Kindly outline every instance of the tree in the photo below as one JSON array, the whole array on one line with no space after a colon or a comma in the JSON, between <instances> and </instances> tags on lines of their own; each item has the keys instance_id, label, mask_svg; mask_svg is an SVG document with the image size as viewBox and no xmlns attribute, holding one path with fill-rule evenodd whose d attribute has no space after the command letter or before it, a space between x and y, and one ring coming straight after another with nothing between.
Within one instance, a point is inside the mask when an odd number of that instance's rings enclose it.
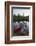
<instances>
[{"instance_id":1,"label":"tree","mask_svg":"<svg viewBox=\"0 0 36 46\"><path fill-rule=\"evenodd\" d=\"M24 13L22 16L19 14L17 15L13 15L13 20L14 22L19 21L17 22L24 21L29 21L29 16L24 16Z\"/></svg>"}]
</instances>

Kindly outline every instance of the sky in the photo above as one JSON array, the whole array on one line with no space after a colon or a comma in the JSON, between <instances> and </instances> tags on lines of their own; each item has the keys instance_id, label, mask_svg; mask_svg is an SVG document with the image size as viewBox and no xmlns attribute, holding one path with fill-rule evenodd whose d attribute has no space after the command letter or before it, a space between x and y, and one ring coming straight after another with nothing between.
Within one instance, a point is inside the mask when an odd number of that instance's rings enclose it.
<instances>
[{"instance_id":1,"label":"sky","mask_svg":"<svg viewBox=\"0 0 36 46\"><path fill-rule=\"evenodd\" d=\"M29 9L17 9L13 8L13 15L16 14L14 15L20 14L22 16L24 13L24 16L27 16L31 14L31 8Z\"/></svg>"}]
</instances>

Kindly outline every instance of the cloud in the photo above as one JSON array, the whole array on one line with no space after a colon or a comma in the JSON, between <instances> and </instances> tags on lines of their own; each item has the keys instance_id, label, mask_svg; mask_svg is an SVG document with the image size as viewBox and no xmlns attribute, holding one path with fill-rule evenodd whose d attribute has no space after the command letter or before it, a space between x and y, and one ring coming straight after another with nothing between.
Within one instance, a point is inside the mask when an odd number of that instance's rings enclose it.
<instances>
[{"instance_id":1,"label":"cloud","mask_svg":"<svg viewBox=\"0 0 36 46\"><path fill-rule=\"evenodd\" d=\"M13 15L16 14L14 15L20 14L22 16L24 13L24 16L27 16L31 14L31 10L29 9L15 9L14 7L13 11Z\"/></svg>"}]
</instances>

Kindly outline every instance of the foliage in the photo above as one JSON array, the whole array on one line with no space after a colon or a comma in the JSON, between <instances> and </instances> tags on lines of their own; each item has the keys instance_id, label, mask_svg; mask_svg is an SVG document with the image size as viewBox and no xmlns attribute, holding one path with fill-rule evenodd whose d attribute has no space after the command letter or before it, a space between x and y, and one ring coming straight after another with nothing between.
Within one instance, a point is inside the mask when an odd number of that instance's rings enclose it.
<instances>
[{"instance_id":1,"label":"foliage","mask_svg":"<svg viewBox=\"0 0 36 46\"><path fill-rule=\"evenodd\" d=\"M13 16L13 20L14 22L19 21L17 22L22 21L29 21L29 14L28 16L24 16L24 14L22 15L19 14L17 15L14 14Z\"/></svg>"}]
</instances>

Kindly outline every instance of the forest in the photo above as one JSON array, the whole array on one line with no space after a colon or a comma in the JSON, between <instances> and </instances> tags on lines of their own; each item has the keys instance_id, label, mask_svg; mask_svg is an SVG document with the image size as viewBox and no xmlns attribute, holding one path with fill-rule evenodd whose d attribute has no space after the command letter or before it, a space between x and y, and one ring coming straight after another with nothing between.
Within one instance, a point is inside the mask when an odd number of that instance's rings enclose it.
<instances>
[{"instance_id":1,"label":"forest","mask_svg":"<svg viewBox=\"0 0 36 46\"><path fill-rule=\"evenodd\" d=\"M19 21L17 22L24 21L29 21L29 14L28 16L24 16L24 14L22 15L19 14L17 15L14 14L13 16L13 20L14 22Z\"/></svg>"}]
</instances>

